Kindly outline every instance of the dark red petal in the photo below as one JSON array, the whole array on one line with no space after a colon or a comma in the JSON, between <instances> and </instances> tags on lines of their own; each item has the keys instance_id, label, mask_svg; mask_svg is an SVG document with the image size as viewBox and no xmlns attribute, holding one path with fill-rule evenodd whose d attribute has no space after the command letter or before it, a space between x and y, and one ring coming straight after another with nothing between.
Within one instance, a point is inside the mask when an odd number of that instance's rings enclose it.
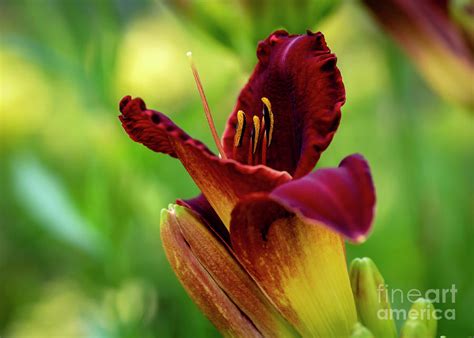
<instances>
[{"instance_id":1,"label":"dark red petal","mask_svg":"<svg viewBox=\"0 0 474 338\"><path fill-rule=\"evenodd\" d=\"M262 117L263 104L261 98L266 97L271 101L274 118L274 130L271 144L267 150L267 165L277 170L286 171L297 177L302 176L311 171L318 160L321 152L325 150L331 141L340 121L340 109L345 101L345 92L340 73L336 65L336 56L329 51L322 34L309 32L305 35L289 35L284 31L276 31L259 44L257 52L259 61L249 81L240 94L237 104L230 118L223 138L226 154L230 157L234 156L240 162L247 163L253 114ZM246 114L248 127L245 131L241 146L234 150L234 139L238 110L243 110Z\"/></svg>"},{"instance_id":2,"label":"dark red petal","mask_svg":"<svg viewBox=\"0 0 474 338\"><path fill-rule=\"evenodd\" d=\"M121 101L119 105L122 114L119 117L123 127L131 138L135 141L143 144L154 151L164 153L174 157L178 157L173 146L172 139L179 139L190 143L201 151L211 155L213 153L202 143L192 138L181 129L174 124L167 116L159 112L152 110L148 110L144 102L141 98L132 99L131 96L125 96Z\"/></svg>"},{"instance_id":3,"label":"dark red petal","mask_svg":"<svg viewBox=\"0 0 474 338\"><path fill-rule=\"evenodd\" d=\"M361 155L356 154L346 157L337 168L320 169L303 177L280 186L270 193L270 198L278 202L288 210L293 212L310 222L322 223L336 231L341 233L349 239L358 242L364 240L370 229L373 220L375 203L375 191L368 164Z\"/></svg>"},{"instance_id":4,"label":"dark red petal","mask_svg":"<svg viewBox=\"0 0 474 338\"><path fill-rule=\"evenodd\" d=\"M154 151L166 153L179 159L202 192L226 227L230 227L230 213L241 197L249 193L260 191L270 191L279 185L291 179L289 173L276 171L264 166L251 166L243 165L233 160L221 159L213 154L206 146L190 137L163 114L152 110L147 110L142 100L125 97L120 104L122 113L120 117L123 126L132 139L143 144Z\"/></svg>"}]
</instances>

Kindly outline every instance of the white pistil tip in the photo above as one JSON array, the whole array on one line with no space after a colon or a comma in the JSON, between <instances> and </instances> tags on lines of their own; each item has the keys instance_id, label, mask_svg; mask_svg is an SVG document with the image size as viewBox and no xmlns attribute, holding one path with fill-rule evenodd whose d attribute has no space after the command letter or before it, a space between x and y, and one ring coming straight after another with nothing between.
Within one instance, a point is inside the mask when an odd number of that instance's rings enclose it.
<instances>
[{"instance_id":1,"label":"white pistil tip","mask_svg":"<svg viewBox=\"0 0 474 338\"><path fill-rule=\"evenodd\" d=\"M192 52L190 51L189 50L186 54L187 57L190 58L192 57Z\"/></svg>"}]
</instances>

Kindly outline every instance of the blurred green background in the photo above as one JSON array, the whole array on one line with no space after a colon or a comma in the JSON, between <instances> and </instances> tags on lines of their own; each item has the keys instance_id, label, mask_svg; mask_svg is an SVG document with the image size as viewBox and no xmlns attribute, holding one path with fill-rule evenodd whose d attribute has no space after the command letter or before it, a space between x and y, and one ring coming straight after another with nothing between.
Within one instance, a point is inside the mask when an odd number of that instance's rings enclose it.
<instances>
[{"instance_id":1,"label":"blurred green background","mask_svg":"<svg viewBox=\"0 0 474 338\"><path fill-rule=\"evenodd\" d=\"M323 31L330 47L336 54L348 93L341 126L330 148L323 155L317 167L336 166L345 155L358 151L366 156L371 164L378 195L377 214L373 234L363 246L348 246L348 257L369 256L377 263L389 287L405 290L458 287L456 303L436 304L440 309L455 308L456 320L439 321L439 335L473 335L474 277L472 263L474 256L474 188L473 115L439 97L431 91L400 49L381 31L360 3L351 1L194 1L20 0L0 0L0 337L218 337L218 333L189 299L169 267L159 241L159 211L177 198L193 197L198 191L178 161L156 154L128 139L117 118L119 98L128 94L142 97L149 106L167 113L190 134L214 147L185 54L192 49L220 133L240 91L256 61L255 44L274 30L283 27L294 33L303 33L306 28ZM393 304L394 308L409 308L409 302Z\"/></svg>"}]
</instances>

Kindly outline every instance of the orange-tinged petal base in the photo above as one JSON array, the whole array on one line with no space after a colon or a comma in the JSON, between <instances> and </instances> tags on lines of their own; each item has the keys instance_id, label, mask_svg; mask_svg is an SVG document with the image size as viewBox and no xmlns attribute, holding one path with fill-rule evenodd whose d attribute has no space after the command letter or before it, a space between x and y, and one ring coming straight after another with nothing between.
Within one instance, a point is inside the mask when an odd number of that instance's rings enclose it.
<instances>
[{"instance_id":1,"label":"orange-tinged petal base","mask_svg":"<svg viewBox=\"0 0 474 338\"><path fill-rule=\"evenodd\" d=\"M251 322L229 298L221 288L216 283L194 255L179 229L175 214L164 210L162 214L161 231L161 236L167 257L173 269L188 293L194 301L204 313L224 336L231 337L262 337L256 328Z\"/></svg>"},{"instance_id":2,"label":"orange-tinged petal base","mask_svg":"<svg viewBox=\"0 0 474 338\"><path fill-rule=\"evenodd\" d=\"M230 249L193 211L185 207L175 205L162 213L162 234L173 233L174 237L166 236L162 238L167 255L176 273L190 295L222 332L221 322L225 325L242 325L226 318L225 315L232 312L228 308L238 309L241 314L236 316L237 321L243 314L251 326L261 335L275 337L297 337L297 334L278 312L235 258ZM183 260L176 260L175 256L181 256ZM181 240L185 245L175 245ZM222 294L226 299L220 299ZM207 285L212 283L212 288ZM201 284L203 288L199 290Z\"/></svg>"},{"instance_id":3,"label":"orange-tinged petal base","mask_svg":"<svg viewBox=\"0 0 474 338\"><path fill-rule=\"evenodd\" d=\"M257 166L250 166L241 164L233 160L226 160L208 155L192 144L188 142L183 142L178 139L173 139L172 141L175 150L184 166L191 176L196 184L206 197L209 202L219 216L226 227L230 227L230 215L233 208L238 202L240 198L250 193L259 192L263 191L268 192L280 185L290 180L291 176L286 172L279 172L267 167L261 165Z\"/></svg>"}]
</instances>

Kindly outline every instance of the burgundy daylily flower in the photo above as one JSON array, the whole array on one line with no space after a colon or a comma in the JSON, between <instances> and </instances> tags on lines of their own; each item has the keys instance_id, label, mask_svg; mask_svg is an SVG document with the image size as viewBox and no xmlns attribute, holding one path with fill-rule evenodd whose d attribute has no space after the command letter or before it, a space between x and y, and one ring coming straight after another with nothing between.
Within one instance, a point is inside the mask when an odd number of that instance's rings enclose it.
<instances>
[{"instance_id":1,"label":"burgundy daylily flower","mask_svg":"<svg viewBox=\"0 0 474 338\"><path fill-rule=\"evenodd\" d=\"M343 237L358 242L364 239L371 227L375 200L375 193L368 165L361 155L352 155L345 158L337 168L312 170L324 150L328 147L339 124L345 92L335 55L330 52L321 33L308 33L304 35L289 35L284 31L276 31L258 45L258 63L249 81L241 92L222 139L221 156L216 156L202 143L190 137L162 113L148 109L142 99L125 96L120 103L122 125L131 138L153 150L179 159L202 192L200 196L188 201L180 200L162 214L162 238L168 258L181 281L198 305L221 331L229 335L246 336L348 336L357 318L346 267Z\"/></svg>"},{"instance_id":2,"label":"burgundy daylily flower","mask_svg":"<svg viewBox=\"0 0 474 338\"><path fill-rule=\"evenodd\" d=\"M412 60L415 65L431 86L442 95L451 100L459 103L474 111L474 88L473 84L474 72L474 29L472 24L474 17L474 4L460 1L458 6L454 0L387 0L383 1L373 0L363 0L364 3L384 30L393 38Z\"/></svg>"}]
</instances>

